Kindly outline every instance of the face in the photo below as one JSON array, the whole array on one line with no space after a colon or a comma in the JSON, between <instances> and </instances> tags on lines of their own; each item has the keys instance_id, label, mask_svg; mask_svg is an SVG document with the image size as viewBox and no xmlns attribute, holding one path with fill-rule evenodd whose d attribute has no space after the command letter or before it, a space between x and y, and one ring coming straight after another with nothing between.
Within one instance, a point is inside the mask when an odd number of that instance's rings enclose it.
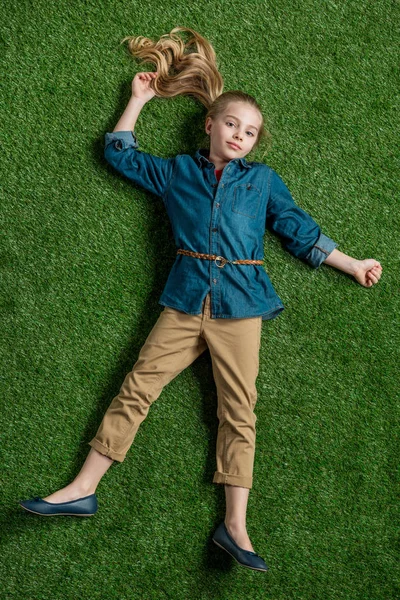
<instances>
[{"instance_id":1,"label":"face","mask_svg":"<svg viewBox=\"0 0 400 600\"><path fill-rule=\"evenodd\" d=\"M235 158L241 158L246 156L252 149L256 141L257 137L262 121L259 111L250 105L244 102L231 102L219 117L215 119L207 118L205 128L210 137L210 160L224 164Z\"/></svg>"}]
</instances>

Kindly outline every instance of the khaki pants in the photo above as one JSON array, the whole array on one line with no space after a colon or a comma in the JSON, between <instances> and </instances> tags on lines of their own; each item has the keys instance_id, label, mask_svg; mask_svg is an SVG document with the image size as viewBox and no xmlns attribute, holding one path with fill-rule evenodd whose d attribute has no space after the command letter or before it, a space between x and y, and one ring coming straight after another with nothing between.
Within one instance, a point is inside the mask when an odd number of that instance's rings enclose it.
<instances>
[{"instance_id":1,"label":"khaki pants","mask_svg":"<svg viewBox=\"0 0 400 600\"><path fill-rule=\"evenodd\" d=\"M110 404L95 436L89 443L93 448L116 461L122 462L134 439L140 425L147 415L151 405L160 395L164 387L209 347L218 400L217 415L219 422L216 446L216 469L212 482L251 488L254 459L256 433L255 429L256 417L254 410L257 398L256 379L258 375L262 317L236 319L210 318L210 294L203 300L202 313L198 315L190 315L169 307L165 307L147 338L131 371L126 376L119 393Z\"/></svg>"}]
</instances>

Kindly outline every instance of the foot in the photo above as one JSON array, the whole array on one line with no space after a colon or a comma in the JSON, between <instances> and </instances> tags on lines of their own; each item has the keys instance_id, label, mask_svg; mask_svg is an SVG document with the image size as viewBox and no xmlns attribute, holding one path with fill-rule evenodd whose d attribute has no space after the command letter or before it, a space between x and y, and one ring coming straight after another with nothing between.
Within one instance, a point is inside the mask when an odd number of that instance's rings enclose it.
<instances>
[{"instance_id":1,"label":"foot","mask_svg":"<svg viewBox=\"0 0 400 600\"><path fill-rule=\"evenodd\" d=\"M61 503L70 501L85 497L91 494L95 493L95 489L85 488L74 482L50 495L41 499L48 502L55 503Z\"/></svg>"},{"instance_id":2,"label":"foot","mask_svg":"<svg viewBox=\"0 0 400 600\"><path fill-rule=\"evenodd\" d=\"M239 547L245 550L255 552L248 536L246 529L242 527L239 527L233 523L229 524L224 520L228 532L234 540Z\"/></svg>"}]
</instances>

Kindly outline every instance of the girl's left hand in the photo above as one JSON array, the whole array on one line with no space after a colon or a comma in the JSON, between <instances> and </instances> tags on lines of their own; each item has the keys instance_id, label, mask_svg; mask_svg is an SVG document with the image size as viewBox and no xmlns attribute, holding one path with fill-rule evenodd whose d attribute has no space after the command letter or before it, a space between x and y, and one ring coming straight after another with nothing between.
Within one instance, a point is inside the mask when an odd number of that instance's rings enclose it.
<instances>
[{"instance_id":1,"label":"girl's left hand","mask_svg":"<svg viewBox=\"0 0 400 600\"><path fill-rule=\"evenodd\" d=\"M381 276L382 272L382 267L379 262L374 259L366 259L364 260L359 260L355 261L354 270L353 275L356 280L360 284L365 287L371 287L378 282Z\"/></svg>"}]
</instances>

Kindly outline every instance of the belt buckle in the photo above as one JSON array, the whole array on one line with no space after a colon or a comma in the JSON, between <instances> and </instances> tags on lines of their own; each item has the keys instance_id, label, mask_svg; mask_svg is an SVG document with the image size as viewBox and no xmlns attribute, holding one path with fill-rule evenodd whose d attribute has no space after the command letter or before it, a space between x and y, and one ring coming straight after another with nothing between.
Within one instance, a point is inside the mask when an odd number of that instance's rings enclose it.
<instances>
[{"instance_id":1,"label":"belt buckle","mask_svg":"<svg viewBox=\"0 0 400 600\"><path fill-rule=\"evenodd\" d=\"M227 262L229 262L228 259L225 258L221 256L217 256L214 260L215 263L217 267L222 268L224 267ZM221 265L217 264L217 260L223 261Z\"/></svg>"}]
</instances>

